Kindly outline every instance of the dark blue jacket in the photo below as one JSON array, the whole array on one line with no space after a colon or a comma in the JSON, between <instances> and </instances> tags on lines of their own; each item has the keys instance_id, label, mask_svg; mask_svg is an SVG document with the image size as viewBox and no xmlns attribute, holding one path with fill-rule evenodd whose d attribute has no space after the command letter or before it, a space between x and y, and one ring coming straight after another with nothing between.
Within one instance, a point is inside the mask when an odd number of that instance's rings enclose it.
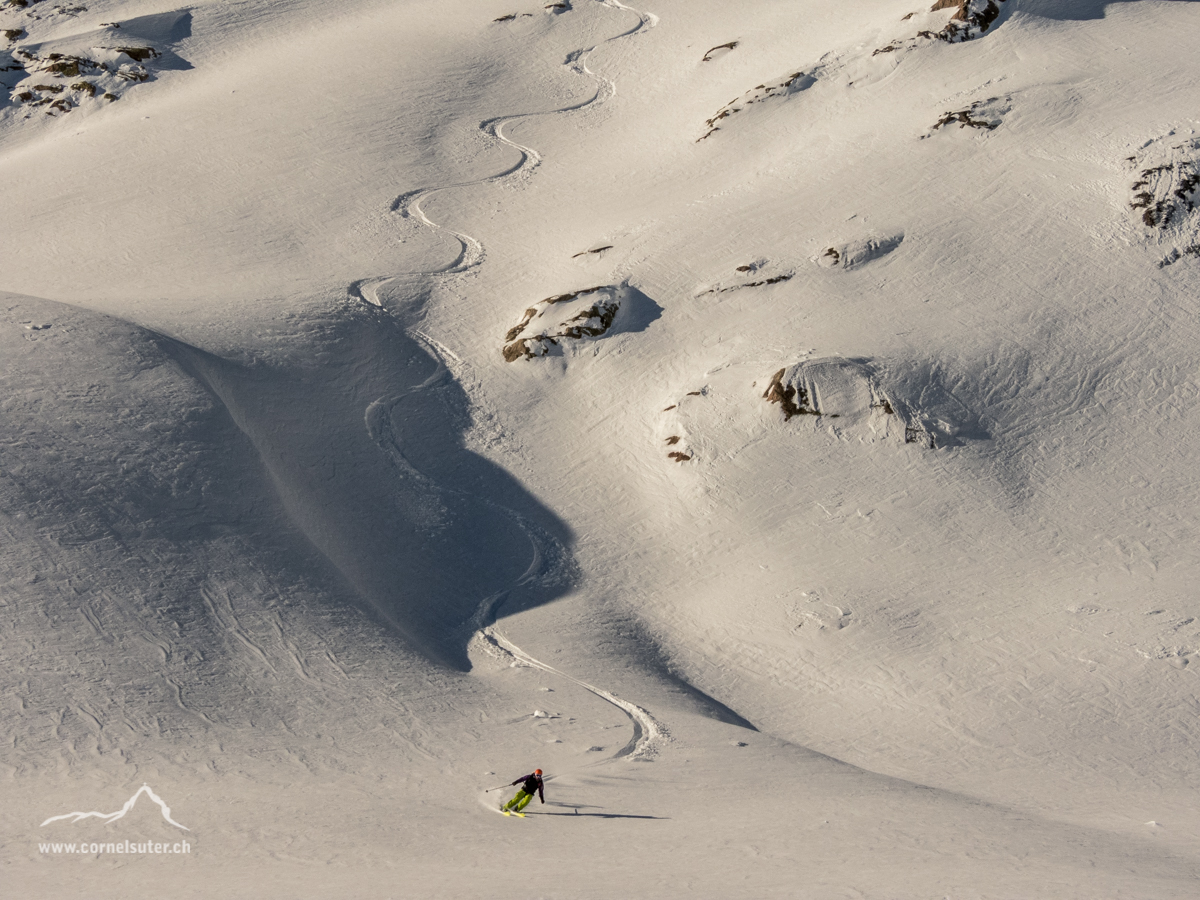
<instances>
[{"instance_id":1,"label":"dark blue jacket","mask_svg":"<svg viewBox=\"0 0 1200 900\"><path fill-rule=\"evenodd\" d=\"M534 773L519 778L510 784L515 785L522 783L522 790L526 793L531 795L537 792L540 800L544 805L544 783L542 777Z\"/></svg>"}]
</instances>

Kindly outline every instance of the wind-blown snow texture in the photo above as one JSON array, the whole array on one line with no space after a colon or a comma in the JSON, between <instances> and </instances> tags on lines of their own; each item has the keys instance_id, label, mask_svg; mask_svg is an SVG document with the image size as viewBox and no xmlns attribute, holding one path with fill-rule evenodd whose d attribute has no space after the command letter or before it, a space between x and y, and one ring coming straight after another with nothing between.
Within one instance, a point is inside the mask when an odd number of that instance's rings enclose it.
<instances>
[{"instance_id":1,"label":"wind-blown snow texture","mask_svg":"<svg viewBox=\"0 0 1200 900\"><path fill-rule=\"evenodd\" d=\"M529 3L506 0L201 0L184 8L148 0L0 3L0 272L0 640L4 888L15 896L444 897L1193 898L1200 873L1197 674L1200 666L1197 307L1200 285L1199 4L1188 0L972 0L956 3L668 0ZM547 773L547 800L522 821L497 815L502 785L537 766ZM117 852L116 846L179 845L188 852Z\"/></svg>"}]
</instances>

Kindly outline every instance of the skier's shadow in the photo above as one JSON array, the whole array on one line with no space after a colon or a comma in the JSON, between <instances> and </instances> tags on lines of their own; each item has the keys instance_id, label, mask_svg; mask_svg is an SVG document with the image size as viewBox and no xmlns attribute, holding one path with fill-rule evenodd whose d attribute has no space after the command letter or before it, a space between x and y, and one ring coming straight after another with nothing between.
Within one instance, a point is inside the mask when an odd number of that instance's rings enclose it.
<instances>
[{"instance_id":1,"label":"skier's shadow","mask_svg":"<svg viewBox=\"0 0 1200 900\"><path fill-rule=\"evenodd\" d=\"M609 819L635 819L666 820L670 817L663 817L647 815L620 814L614 813L577 813L555 812L533 812L526 815L571 817L572 818L595 817Z\"/></svg>"},{"instance_id":2,"label":"skier's shadow","mask_svg":"<svg viewBox=\"0 0 1200 900\"><path fill-rule=\"evenodd\" d=\"M531 812L526 815L564 816L577 817L594 817L612 819L644 819L661 820L670 818L657 816L596 812L586 812L580 813L578 809L599 809L595 806L558 803L551 802L545 805L569 808L575 811L570 813L566 812Z\"/></svg>"}]
</instances>

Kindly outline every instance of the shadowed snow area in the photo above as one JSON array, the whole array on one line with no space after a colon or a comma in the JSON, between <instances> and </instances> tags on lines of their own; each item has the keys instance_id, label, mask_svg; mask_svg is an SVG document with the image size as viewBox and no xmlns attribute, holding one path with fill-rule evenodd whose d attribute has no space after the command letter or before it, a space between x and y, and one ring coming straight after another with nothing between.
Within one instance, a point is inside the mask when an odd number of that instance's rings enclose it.
<instances>
[{"instance_id":1,"label":"shadowed snow area","mask_svg":"<svg viewBox=\"0 0 1200 900\"><path fill-rule=\"evenodd\" d=\"M132 0L0 2L0 679L1 866L7 895L37 897L540 897L1191 900L1200 876L1199 602L1200 264L1200 2L1063 0L755 0L513 2L509 0L201 0L185 8ZM545 798L506 818L499 809L535 767L545 772Z\"/></svg>"},{"instance_id":2,"label":"shadowed snow area","mask_svg":"<svg viewBox=\"0 0 1200 900\"><path fill-rule=\"evenodd\" d=\"M166 352L213 393L256 450L291 519L381 615L432 657L463 666L471 616L484 597L522 581L548 586L544 599L569 586L568 531L502 470L463 447L464 399L442 365L388 316L367 313L330 325L317 346L304 348L317 357L263 365L234 363L177 341L163 342Z\"/></svg>"},{"instance_id":3,"label":"shadowed snow area","mask_svg":"<svg viewBox=\"0 0 1200 900\"><path fill-rule=\"evenodd\" d=\"M352 585L365 603L432 659L463 667L472 616L483 598L522 583L526 604L546 601L570 585L569 532L503 471L462 447L463 398L440 364L391 317L363 310L346 317L306 323L303 359L278 350L267 360L232 361L177 340L129 328L144 366L182 392L194 386L179 383L184 372L216 402L207 416L228 419L240 431L235 445L256 455L255 464L242 466L260 477L252 492L261 497L277 493L291 525ZM20 337L16 319L47 320L32 326L37 343L12 349L54 359L61 343L74 343L74 332L122 326L51 303L19 300L9 311L10 328ZM89 515L98 517L100 536L129 527L186 535L195 527L181 523L170 503L109 487L114 496ZM10 448L32 454L14 466L51 486L52 496L65 495L58 505L28 496L38 519L45 509L67 505L70 492L48 469L83 467L83 459L39 458L37 440ZM174 477L163 500L171 501L178 490L196 491L186 476ZM10 360L12 370L38 373L41 367ZM129 446L130 466L146 448ZM134 526L121 525L132 502ZM49 389L42 383L30 389L36 394ZM119 383L140 373L115 375ZM179 414L164 402L163 415ZM94 497L93 490L74 488L84 496ZM124 514L113 522L110 507Z\"/></svg>"}]
</instances>

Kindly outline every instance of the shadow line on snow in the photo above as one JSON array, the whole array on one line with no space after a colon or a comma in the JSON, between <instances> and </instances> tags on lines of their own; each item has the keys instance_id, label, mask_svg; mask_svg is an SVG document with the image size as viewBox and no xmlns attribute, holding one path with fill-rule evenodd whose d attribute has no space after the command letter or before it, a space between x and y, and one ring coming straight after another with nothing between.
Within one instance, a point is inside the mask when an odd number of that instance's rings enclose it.
<instances>
[{"instance_id":1,"label":"shadow line on snow","mask_svg":"<svg viewBox=\"0 0 1200 900\"><path fill-rule=\"evenodd\" d=\"M614 813L572 813L532 812L526 812L525 816L548 816L578 818L592 817L608 819L632 819L655 820L670 820L671 817L667 817L647 815L626 814Z\"/></svg>"}]
</instances>

